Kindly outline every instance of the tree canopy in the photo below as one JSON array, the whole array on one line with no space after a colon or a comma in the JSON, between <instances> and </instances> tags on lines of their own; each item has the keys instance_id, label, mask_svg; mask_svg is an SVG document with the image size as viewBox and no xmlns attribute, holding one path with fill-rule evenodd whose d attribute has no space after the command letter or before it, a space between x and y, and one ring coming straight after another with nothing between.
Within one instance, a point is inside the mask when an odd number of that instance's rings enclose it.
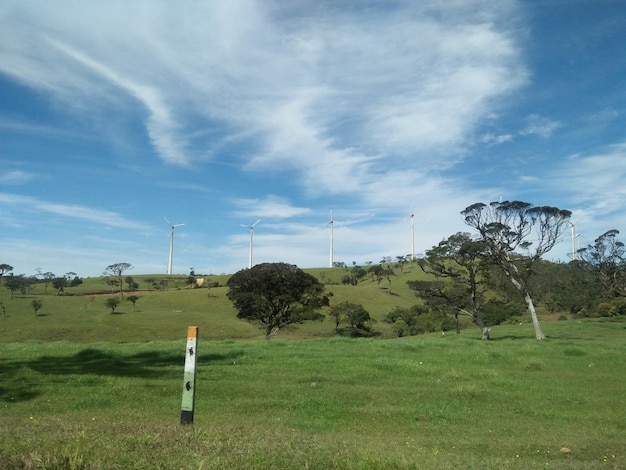
<instances>
[{"instance_id":1,"label":"tree canopy","mask_svg":"<svg viewBox=\"0 0 626 470\"><path fill-rule=\"evenodd\" d=\"M227 296L233 303L238 311L238 317L256 323L265 330L265 338L269 339L285 326L296 323L301 323L307 320L322 320L324 315L316 311L320 306L328 304L328 299L323 296L324 286L313 276L303 271L296 266L284 263L263 263L248 269L244 269L236 273L228 280L227 285L229 289Z\"/></svg>"},{"instance_id":2,"label":"tree canopy","mask_svg":"<svg viewBox=\"0 0 626 470\"><path fill-rule=\"evenodd\" d=\"M2 284L2 278L4 274L12 271L14 267L8 264L4 263L2 264L0 264L0 288Z\"/></svg>"},{"instance_id":3,"label":"tree canopy","mask_svg":"<svg viewBox=\"0 0 626 470\"><path fill-rule=\"evenodd\" d=\"M583 261L583 266L590 270L602 284L604 297L611 299L617 297L626 296L626 247L623 242L617 240L618 230L612 229L599 236L594 242L594 244L580 250L580 254Z\"/></svg>"},{"instance_id":4,"label":"tree canopy","mask_svg":"<svg viewBox=\"0 0 626 470\"><path fill-rule=\"evenodd\" d=\"M363 305L354 303L347 301L343 301L332 306L329 313L335 322L335 331L339 332L339 323L345 323L349 325L349 332L350 336L372 336L373 334L371 326L373 320L368 312Z\"/></svg>"},{"instance_id":5,"label":"tree canopy","mask_svg":"<svg viewBox=\"0 0 626 470\"><path fill-rule=\"evenodd\" d=\"M442 241L436 246L426 251L426 256L418 261L419 265L424 272L431 274L438 278L447 278L452 281L447 283L422 281L415 282L409 281L409 286L435 310L445 306L454 308L457 321L457 333L459 332L458 323L458 312L468 315L481 330L483 339L490 340L489 331L480 315L480 307L483 301L483 295L485 288L481 274L486 267L487 249L486 242L473 240L470 234L459 232Z\"/></svg>"}]
</instances>

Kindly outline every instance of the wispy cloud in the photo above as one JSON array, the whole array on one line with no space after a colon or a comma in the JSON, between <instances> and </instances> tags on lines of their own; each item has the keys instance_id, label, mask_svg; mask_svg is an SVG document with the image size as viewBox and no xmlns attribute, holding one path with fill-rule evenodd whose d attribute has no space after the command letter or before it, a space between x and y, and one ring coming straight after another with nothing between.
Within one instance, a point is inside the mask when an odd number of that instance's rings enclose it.
<instances>
[{"instance_id":1,"label":"wispy cloud","mask_svg":"<svg viewBox=\"0 0 626 470\"><path fill-rule=\"evenodd\" d=\"M623 230L626 210L626 158L626 143L620 143L609 147L599 152L586 155L577 154L569 157L549 171L544 180L543 185L547 181L562 193L574 215L578 228L590 239L609 229L615 228ZM597 233L588 233L589 227L596 227Z\"/></svg>"},{"instance_id":2,"label":"wispy cloud","mask_svg":"<svg viewBox=\"0 0 626 470\"><path fill-rule=\"evenodd\" d=\"M116 212L101 210L79 205L55 203L56 202L45 201L32 197L6 193L0 193L0 205L9 208L19 207L23 210L32 210L60 216L69 219L74 219L92 222L102 226L129 229L149 229L150 225L128 219Z\"/></svg>"},{"instance_id":3,"label":"wispy cloud","mask_svg":"<svg viewBox=\"0 0 626 470\"><path fill-rule=\"evenodd\" d=\"M165 162L184 165L213 154L211 150L242 141L258 150L249 155L251 168L296 170L303 185L313 191L312 181L321 181L323 191L354 193L360 184L391 172L414 167L441 169L458 161L469 135L489 111L491 104L526 83L526 74L513 38L505 29L506 19L516 8L513 2L499 2L497 6L478 0L454 6L435 2L399 2L383 10L376 2L363 4L331 3L310 10L310 16L301 17L298 4L247 1L199 3L180 11L162 3L142 3L142 8L128 12L126 4L111 2L96 15L83 2L69 2L82 21L69 24L69 19L51 7L32 9L12 2L6 18L28 18L31 30L20 30L18 21L6 22L5 45L0 47L4 70L31 86L51 90L57 98L88 114L103 108L136 113L128 99L140 104L147 135L157 155ZM197 148L198 141L207 143L203 151ZM115 37L108 33L115 24ZM120 102L119 91L128 101Z\"/></svg>"},{"instance_id":4,"label":"wispy cloud","mask_svg":"<svg viewBox=\"0 0 626 470\"><path fill-rule=\"evenodd\" d=\"M15 185L20 185L28 182L37 177L36 175L20 170L12 170L5 173L0 173L0 184Z\"/></svg>"},{"instance_id":5,"label":"wispy cloud","mask_svg":"<svg viewBox=\"0 0 626 470\"><path fill-rule=\"evenodd\" d=\"M237 199L232 202L240 208L235 214L240 217L248 216L249 217L260 217L272 219L286 219L301 216L309 213L311 211L307 208L292 206L286 198L273 195L269 195L262 199Z\"/></svg>"},{"instance_id":6,"label":"wispy cloud","mask_svg":"<svg viewBox=\"0 0 626 470\"><path fill-rule=\"evenodd\" d=\"M536 114L531 114L526 119L526 127L519 133L522 135L538 135L541 137L546 138L551 136L555 130L561 127L561 123Z\"/></svg>"}]
</instances>

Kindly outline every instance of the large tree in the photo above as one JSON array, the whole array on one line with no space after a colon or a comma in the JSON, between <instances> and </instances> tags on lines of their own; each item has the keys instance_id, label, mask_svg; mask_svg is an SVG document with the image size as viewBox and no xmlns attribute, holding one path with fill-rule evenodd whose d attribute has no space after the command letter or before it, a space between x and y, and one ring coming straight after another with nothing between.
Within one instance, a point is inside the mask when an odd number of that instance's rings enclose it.
<instances>
[{"instance_id":1,"label":"large tree","mask_svg":"<svg viewBox=\"0 0 626 470\"><path fill-rule=\"evenodd\" d=\"M123 299L123 285L122 276L124 272L133 268L133 267L130 263L120 262L122 263L117 263L107 266L105 273L108 275L113 275L117 277L117 281L120 288L120 294Z\"/></svg>"},{"instance_id":2,"label":"large tree","mask_svg":"<svg viewBox=\"0 0 626 470\"><path fill-rule=\"evenodd\" d=\"M481 275L486 267L487 247L486 242L473 240L470 234L460 232L442 241L437 245L426 251L426 256L419 259L418 263L424 272L432 274L438 278L448 278L451 282L445 283L408 282L409 287L415 290L417 295L434 305L443 303L454 309L458 332L458 313L467 314L480 329L482 334L482 339L490 340L489 330L486 326L480 314L480 306L483 300L483 295L485 288Z\"/></svg>"},{"instance_id":3,"label":"large tree","mask_svg":"<svg viewBox=\"0 0 626 470\"><path fill-rule=\"evenodd\" d=\"M550 251L561 238L571 215L570 211L547 206L534 206L530 203L518 201L501 201L488 204L478 203L469 206L461 212L467 225L475 229L486 244L490 260L502 270L508 279L524 298L528 310L531 316L537 339L546 339L541 329L531 295L528 288L527 278L532 272L532 265L545 254Z\"/></svg>"},{"instance_id":4,"label":"large tree","mask_svg":"<svg viewBox=\"0 0 626 470\"><path fill-rule=\"evenodd\" d=\"M604 233L594 241L594 244L580 250L580 254L583 261L583 266L593 273L602 285L604 297L611 299L617 297L626 296L626 247L623 242L617 240L618 230L613 229Z\"/></svg>"},{"instance_id":5,"label":"large tree","mask_svg":"<svg viewBox=\"0 0 626 470\"><path fill-rule=\"evenodd\" d=\"M316 310L320 307L328 304L328 299L323 296L324 285L311 275L303 271L296 266L284 263L263 263L236 273L228 280L227 285L229 289L227 296L234 304L238 311L238 317L258 324L265 329L265 338L269 339L285 326L310 320L321 320L325 317Z\"/></svg>"}]
</instances>

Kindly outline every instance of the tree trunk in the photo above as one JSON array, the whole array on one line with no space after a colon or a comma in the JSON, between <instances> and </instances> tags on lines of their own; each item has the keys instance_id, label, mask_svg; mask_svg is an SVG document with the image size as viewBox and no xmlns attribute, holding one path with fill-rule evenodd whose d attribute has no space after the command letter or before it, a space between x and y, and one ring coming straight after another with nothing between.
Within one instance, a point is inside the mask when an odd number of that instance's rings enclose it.
<instances>
[{"instance_id":1,"label":"tree trunk","mask_svg":"<svg viewBox=\"0 0 626 470\"><path fill-rule=\"evenodd\" d=\"M489 330L484 323L480 317L481 316L475 315L474 319L476 323L481 330L482 334L482 339L484 340L488 340L492 339L490 337Z\"/></svg>"},{"instance_id":2,"label":"tree trunk","mask_svg":"<svg viewBox=\"0 0 626 470\"><path fill-rule=\"evenodd\" d=\"M280 326L276 326L274 329L271 325L267 325L266 328L266 334L265 338L266 340L270 340L273 336L277 335L280 329Z\"/></svg>"},{"instance_id":3,"label":"tree trunk","mask_svg":"<svg viewBox=\"0 0 626 470\"><path fill-rule=\"evenodd\" d=\"M460 313L461 312L471 317L475 324L480 328L482 335L482 340L491 340L489 330L484 323L482 319L478 313L472 313L464 309L460 309Z\"/></svg>"},{"instance_id":4,"label":"tree trunk","mask_svg":"<svg viewBox=\"0 0 626 470\"><path fill-rule=\"evenodd\" d=\"M534 305L531 297L522 280L517 279L512 275L511 270L506 270L507 274L512 283L515 287L524 297L529 313L530 313L535 331L536 339L541 340L547 339L546 338L541 329ZM517 267L511 263L514 272L517 272Z\"/></svg>"},{"instance_id":5,"label":"tree trunk","mask_svg":"<svg viewBox=\"0 0 626 470\"><path fill-rule=\"evenodd\" d=\"M525 292L525 300L527 304L528 311L530 312L533 324L535 331L536 339L541 340L547 339L546 338L541 329L532 299L528 293L529 292Z\"/></svg>"}]
</instances>

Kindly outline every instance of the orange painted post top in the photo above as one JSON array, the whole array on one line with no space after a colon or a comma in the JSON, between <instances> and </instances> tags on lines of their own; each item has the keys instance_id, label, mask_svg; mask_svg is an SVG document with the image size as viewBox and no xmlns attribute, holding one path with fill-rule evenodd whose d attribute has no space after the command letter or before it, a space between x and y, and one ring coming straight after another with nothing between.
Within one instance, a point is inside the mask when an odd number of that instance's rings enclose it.
<instances>
[{"instance_id":1,"label":"orange painted post top","mask_svg":"<svg viewBox=\"0 0 626 470\"><path fill-rule=\"evenodd\" d=\"M198 332L199 328L196 326L189 326L188 328L188 332L187 337L190 338L197 338L198 336Z\"/></svg>"}]
</instances>

